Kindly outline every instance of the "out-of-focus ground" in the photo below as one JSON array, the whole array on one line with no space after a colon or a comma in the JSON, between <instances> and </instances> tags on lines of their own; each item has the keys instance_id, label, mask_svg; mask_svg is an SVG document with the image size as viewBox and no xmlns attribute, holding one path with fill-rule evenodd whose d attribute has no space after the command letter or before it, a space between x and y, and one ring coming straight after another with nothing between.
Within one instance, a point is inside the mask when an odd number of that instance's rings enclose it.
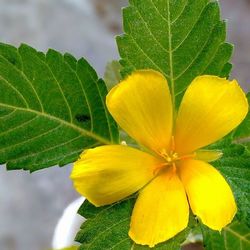
<instances>
[{"instance_id":1,"label":"out-of-focus ground","mask_svg":"<svg viewBox=\"0 0 250 250\"><path fill-rule=\"evenodd\" d=\"M18 45L22 42L27 43L39 50L45 51L49 48L53 48L63 52L69 52L78 57L85 56L102 76L106 62L118 57L115 41L113 37L121 32L121 23L120 8L126 5L127 0L0 0L0 41ZM22 171L6 172L4 165L0 169L0 250L44 250L49 249L54 228L58 219L66 205L77 197L68 178L70 171L70 166L62 168L55 167L32 174ZM228 40L235 44L235 52L233 60L234 68L232 76L238 79L245 89L250 89L250 0L221 0L223 18L228 19Z\"/></svg>"}]
</instances>

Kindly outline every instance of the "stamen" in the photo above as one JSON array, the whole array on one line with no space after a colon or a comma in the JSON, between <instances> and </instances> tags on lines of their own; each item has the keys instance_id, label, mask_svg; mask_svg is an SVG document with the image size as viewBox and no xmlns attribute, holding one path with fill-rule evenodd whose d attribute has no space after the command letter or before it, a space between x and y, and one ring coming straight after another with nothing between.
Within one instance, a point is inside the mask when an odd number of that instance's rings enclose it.
<instances>
[{"instance_id":1,"label":"stamen","mask_svg":"<svg viewBox=\"0 0 250 250\"><path fill-rule=\"evenodd\" d=\"M160 164L159 164L157 168L155 169L153 173L155 176L159 174L159 172L163 170L165 166L166 167L171 165L171 163L166 163L168 162Z\"/></svg>"},{"instance_id":2,"label":"stamen","mask_svg":"<svg viewBox=\"0 0 250 250\"><path fill-rule=\"evenodd\" d=\"M173 171L175 172L177 167L176 164L176 162L183 160L185 160L195 158L195 153L179 156L177 152L175 152L175 148L174 137L172 137L171 140L171 144L170 151L168 151L164 148L160 150L159 151L159 155L160 155L164 158L165 162L166 163L161 164L154 170L154 174L159 174L159 172L165 169L166 170L165 166L173 166Z\"/></svg>"},{"instance_id":3,"label":"stamen","mask_svg":"<svg viewBox=\"0 0 250 250\"><path fill-rule=\"evenodd\" d=\"M174 136L172 136L171 139L171 148L170 146L171 152L173 152L175 151L175 143Z\"/></svg>"},{"instance_id":4,"label":"stamen","mask_svg":"<svg viewBox=\"0 0 250 250\"><path fill-rule=\"evenodd\" d=\"M172 158L168 156L168 157L165 158L167 162L171 163L172 162Z\"/></svg>"},{"instance_id":5,"label":"stamen","mask_svg":"<svg viewBox=\"0 0 250 250\"><path fill-rule=\"evenodd\" d=\"M185 160L195 158L196 154L194 153L192 154L186 155L179 157L179 160Z\"/></svg>"},{"instance_id":6,"label":"stamen","mask_svg":"<svg viewBox=\"0 0 250 250\"><path fill-rule=\"evenodd\" d=\"M164 156L168 156L167 150L164 148L162 149L161 149L159 153L160 153L160 155Z\"/></svg>"},{"instance_id":7,"label":"stamen","mask_svg":"<svg viewBox=\"0 0 250 250\"><path fill-rule=\"evenodd\" d=\"M172 158L174 161L179 159L179 157L177 153L174 153L172 156Z\"/></svg>"},{"instance_id":8,"label":"stamen","mask_svg":"<svg viewBox=\"0 0 250 250\"><path fill-rule=\"evenodd\" d=\"M176 169L176 164L175 163L171 166L173 167L172 170L173 168L173 173L176 173L177 167Z\"/></svg>"}]
</instances>

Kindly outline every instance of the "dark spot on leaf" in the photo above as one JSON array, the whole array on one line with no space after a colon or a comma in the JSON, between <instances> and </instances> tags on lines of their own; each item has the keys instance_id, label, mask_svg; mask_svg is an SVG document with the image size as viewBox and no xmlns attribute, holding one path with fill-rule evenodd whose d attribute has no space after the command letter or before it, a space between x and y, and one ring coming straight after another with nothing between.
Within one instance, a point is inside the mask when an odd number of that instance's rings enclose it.
<instances>
[{"instance_id":1,"label":"dark spot on leaf","mask_svg":"<svg viewBox=\"0 0 250 250\"><path fill-rule=\"evenodd\" d=\"M14 58L10 58L9 61L11 64L16 65L17 63L16 59Z\"/></svg>"},{"instance_id":2,"label":"dark spot on leaf","mask_svg":"<svg viewBox=\"0 0 250 250\"><path fill-rule=\"evenodd\" d=\"M84 122L92 120L91 119L89 115L79 114L75 116L76 120L79 122Z\"/></svg>"}]
</instances>

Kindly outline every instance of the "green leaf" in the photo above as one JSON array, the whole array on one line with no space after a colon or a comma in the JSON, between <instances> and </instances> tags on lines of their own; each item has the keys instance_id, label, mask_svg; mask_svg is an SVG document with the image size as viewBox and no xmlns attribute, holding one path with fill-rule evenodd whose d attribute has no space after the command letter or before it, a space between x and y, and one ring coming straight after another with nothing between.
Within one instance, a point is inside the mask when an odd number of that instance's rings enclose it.
<instances>
[{"instance_id":1,"label":"green leaf","mask_svg":"<svg viewBox=\"0 0 250 250\"><path fill-rule=\"evenodd\" d=\"M33 171L58 164L61 166L76 160L81 152L86 148L118 141L118 130L116 124L108 113L105 106L105 96L107 92L105 84L97 75L93 68L83 59L77 60L69 54L61 55L58 51L50 50L45 54L41 53L26 45L22 45L18 48L4 44L0 44L0 142L0 164L7 163L7 169L22 169Z\"/></svg>"},{"instance_id":2,"label":"green leaf","mask_svg":"<svg viewBox=\"0 0 250 250\"><path fill-rule=\"evenodd\" d=\"M117 37L117 42L120 55L122 59L120 62L123 67L122 73L123 77L137 69L154 69L163 73L168 80L173 96L176 95L177 102L179 103L182 96L183 92L193 79L198 75L209 74L227 77L231 70L232 65L228 62L231 57L233 45L225 43L226 33L225 29L226 27L225 22L220 20L220 14L218 2L206 0L143 0L130 0L130 6L124 9L123 13L124 19L124 35Z\"/></svg>"},{"instance_id":3,"label":"green leaf","mask_svg":"<svg viewBox=\"0 0 250 250\"><path fill-rule=\"evenodd\" d=\"M249 211L250 203L250 154L244 145L231 144L231 140L227 139L228 140L222 140L220 144L213 145L214 149L222 150L223 154L223 157L216 161L211 164L218 169L225 177L229 183L233 190L237 203L238 209L237 218L245 223L250 227L250 209Z\"/></svg>"},{"instance_id":4,"label":"green leaf","mask_svg":"<svg viewBox=\"0 0 250 250\"><path fill-rule=\"evenodd\" d=\"M241 124L236 130L233 135L233 139L238 143L245 144L248 148L250 151L250 112L248 112L248 114L244 121ZM248 93L247 96L249 104L250 106L250 93Z\"/></svg>"},{"instance_id":5,"label":"green leaf","mask_svg":"<svg viewBox=\"0 0 250 250\"><path fill-rule=\"evenodd\" d=\"M85 201L79 211L79 214L86 218L88 220L83 223L79 232L76 237L76 241L82 244L80 249L97 250L106 250L111 249L118 250L122 249L126 250L131 249L136 250L140 250L153 249L146 246L137 245L131 241L128 235L131 214L136 198L132 197L127 199L109 206L97 208L92 205L87 201ZM159 250L179 250L181 249L180 245L186 238L191 228L194 224L193 218L191 218L190 226L185 230L180 233L175 237L171 239L164 243L160 244L153 248Z\"/></svg>"},{"instance_id":6,"label":"green leaf","mask_svg":"<svg viewBox=\"0 0 250 250\"><path fill-rule=\"evenodd\" d=\"M208 250L249 250L250 248L250 229L245 225L236 221L231 224L223 229L221 233L209 229L204 227L203 232L205 249Z\"/></svg>"},{"instance_id":7,"label":"green leaf","mask_svg":"<svg viewBox=\"0 0 250 250\"><path fill-rule=\"evenodd\" d=\"M122 78L120 73L121 67L120 63L117 61L113 60L113 61L108 63L106 66L104 77L104 79L108 89L110 90L112 88L117 84L119 83Z\"/></svg>"},{"instance_id":8,"label":"green leaf","mask_svg":"<svg viewBox=\"0 0 250 250\"><path fill-rule=\"evenodd\" d=\"M239 220L245 222L250 228L250 209L249 211L250 203L250 112L245 119L237 129L230 135L223 139L219 145L217 144L212 147L223 150L223 157L219 160L212 164L224 175L231 185L237 202L238 207L238 211L237 216ZM246 95L250 104L250 93Z\"/></svg>"}]
</instances>

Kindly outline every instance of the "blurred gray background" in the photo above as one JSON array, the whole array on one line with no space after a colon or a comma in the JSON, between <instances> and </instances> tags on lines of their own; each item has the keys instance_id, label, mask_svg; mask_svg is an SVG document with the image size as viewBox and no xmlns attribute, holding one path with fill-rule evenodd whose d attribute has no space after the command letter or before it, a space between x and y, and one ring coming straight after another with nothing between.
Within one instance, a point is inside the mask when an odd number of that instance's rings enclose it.
<instances>
[{"instance_id":1,"label":"blurred gray background","mask_svg":"<svg viewBox=\"0 0 250 250\"><path fill-rule=\"evenodd\" d=\"M39 50L45 51L49 48L53 48L63 52L69 52L78 57L84 56L97 70L101 77L107 62L118 57L114 36L121 33L121 21L120 8L127 5L127 0L0 0L0 41L16 45L22 42L27 43ZM55 167L35 173L31 175L27 172L19 171L7 172L4 167L0 167L0 250L45 250L50 248L54 228L64 208L78 196L72 188L71 182L68 178L71 166L61 168ZM223 18L228 19L228 41L235 43L235 52L233 60L234 66L233 74L247 91L250 87L250 0L221 0Z\"/></svg>"}]
</instances>

